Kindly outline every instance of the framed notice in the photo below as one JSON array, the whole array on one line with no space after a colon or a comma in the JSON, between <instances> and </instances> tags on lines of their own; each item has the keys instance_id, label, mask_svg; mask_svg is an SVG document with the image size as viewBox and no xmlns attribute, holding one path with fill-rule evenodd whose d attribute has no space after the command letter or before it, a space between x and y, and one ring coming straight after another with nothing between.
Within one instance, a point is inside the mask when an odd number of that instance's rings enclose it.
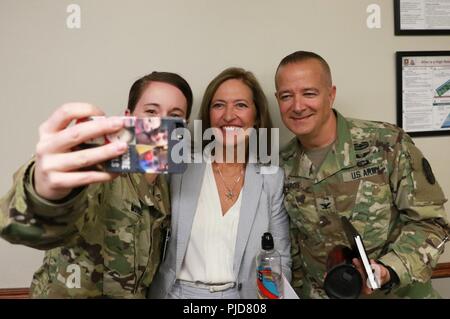
<instances>
[{"instance_id":1,"label":"framed notice","mask_svg":"<svg viewBox=\"0 0 450 319\"><path fill-rule=\"evenodd\" d=\"M415 51L405 52L396 52L397 84L397 124L405 130L410 136L419 136L450 135L450 51Z\"/></svg>"},{"instance_id":2,"label":"framed notice","mask_svg":"<svg viewBox=\"0 0 450 319\"><path fill-rule=\"evenodd\" d=\"M450 35L450 0L394 0L395 30L395 35Z\"/></svg>"}]
</instances>

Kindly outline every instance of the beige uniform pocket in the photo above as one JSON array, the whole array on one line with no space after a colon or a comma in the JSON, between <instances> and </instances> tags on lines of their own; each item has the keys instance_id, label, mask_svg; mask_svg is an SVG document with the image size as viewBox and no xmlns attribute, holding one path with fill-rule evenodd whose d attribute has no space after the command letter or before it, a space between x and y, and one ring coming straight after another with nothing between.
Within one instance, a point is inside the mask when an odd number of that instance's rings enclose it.
<instances>
[{"instance_id":1,"label":"beige uniform pocket","mask_svg":"<svg viewBox=\"0 0 450 319\"><path fill-rule=\"evenodd\" d=\"M351 221L363 238L365 246L369 250L384 244L387 239L389 229L389 225L392 214L392 195L389 185L385 183L377 183L366 180L361 180L357 193L355 201L355 205L352 211Z\"/></svg>"}]
</instances>

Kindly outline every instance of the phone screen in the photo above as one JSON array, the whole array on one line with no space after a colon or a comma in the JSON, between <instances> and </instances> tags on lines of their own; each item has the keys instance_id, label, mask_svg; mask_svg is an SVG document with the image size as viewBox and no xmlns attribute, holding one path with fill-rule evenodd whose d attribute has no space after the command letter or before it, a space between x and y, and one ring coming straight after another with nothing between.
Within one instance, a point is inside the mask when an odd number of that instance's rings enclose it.
<instances>
[{"instance_id":1,"label":"phone screen","mask_svg":"<svg viewBox=\"0 0 450 319\"><path fill-rule=\"evenodd\" d=\"M169 173L173 172L180 173L184 171L186 164L173 162L170 155L173 146L182 141L178 134L175 141L171 137L172 131L181 127L185 128L186 124L184 119L172 117L147 117L143 118L129 117L122 117L124 124L123 129L116 133L98 137L87 141L79 147L84 148L94 147L117 141L121 141L128 144L128 151L118 157L107 161L102 165L104 170L111 172L122 173ZM90 120L95 120L101 117L91 117Z\"/></svg>"}]
</instances>

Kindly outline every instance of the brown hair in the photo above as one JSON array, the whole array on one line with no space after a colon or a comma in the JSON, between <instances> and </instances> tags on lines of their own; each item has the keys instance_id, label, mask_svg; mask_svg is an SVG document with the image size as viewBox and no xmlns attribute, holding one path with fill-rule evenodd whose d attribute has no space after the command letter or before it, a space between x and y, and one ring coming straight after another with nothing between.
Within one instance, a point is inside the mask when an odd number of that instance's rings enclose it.
<instances>
[{"instance_id":1,"label":"brown hair","mask_svg":"<svg viewBox=\"0 0 450 319\"><path fill-rule=\"evenodd\" d=\"M174 73L168 72L159 72L155 71L151 73L142 77L134 82L130 89L128 103L128 108L131 114L133 112L143 92L147 87L149 83L154 82L161 82L169 84L174 86L180 90L186 98L187 102L187 111L186 118L188 119L190 115L192 109L193 97L192 91L187 81L179 75Z\"/></svg>"}]
</instances>

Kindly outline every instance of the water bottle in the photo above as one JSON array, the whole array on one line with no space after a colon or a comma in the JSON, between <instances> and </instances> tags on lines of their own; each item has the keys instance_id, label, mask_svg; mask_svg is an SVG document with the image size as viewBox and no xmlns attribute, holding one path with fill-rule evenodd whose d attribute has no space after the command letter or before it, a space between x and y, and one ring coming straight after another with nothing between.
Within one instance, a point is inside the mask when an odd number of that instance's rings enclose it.
<instances>
[{"instance_id":1,"label":"water bottle","mask_svg":"<svg viewBox=\"0 0 450 319\"><path fill-rule=\"evenodd\" d=\"M283 297L282 277L281 256L279 252L274 249L274 244L272 234L266 231L262 237L261 246L261 250L256 258L257 276L257 281L258 299L282 299Z\"/></svg>"}]
</instances>

